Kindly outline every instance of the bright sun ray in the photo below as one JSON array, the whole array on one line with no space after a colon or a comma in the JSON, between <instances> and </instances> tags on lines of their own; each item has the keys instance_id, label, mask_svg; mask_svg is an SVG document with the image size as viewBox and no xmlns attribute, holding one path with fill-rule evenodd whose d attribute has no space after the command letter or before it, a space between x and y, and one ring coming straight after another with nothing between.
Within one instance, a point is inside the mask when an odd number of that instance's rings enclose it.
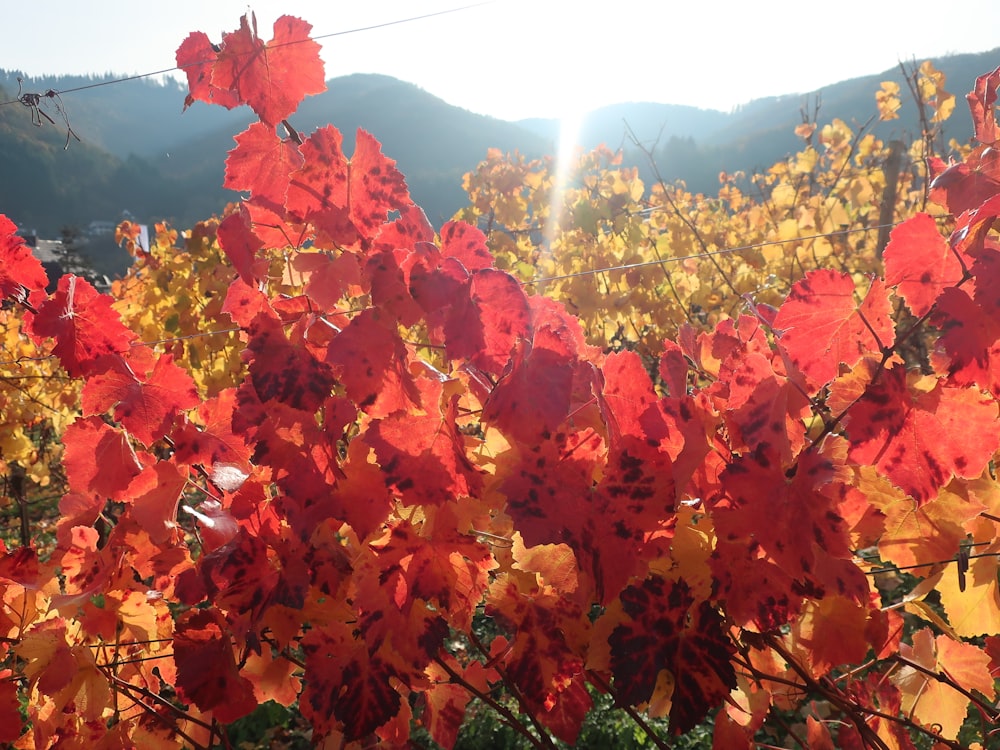
<instances>
[{"instance_id":1,"label":"bright sun ray","mask_svg":"<svg viewBox=\"0 0 1000 750\"><path fill-rule=\"evenodd\" d=\"M584 119L584 112L572 111L561 116L559 133L556 148L553 182L550 200L548 220L544 228L545 250L550 254L554 253L553 242L563 217L565 205L564 196L569 183L572 168L576 160L580 132Z\"/></svg>"}]
</instances>

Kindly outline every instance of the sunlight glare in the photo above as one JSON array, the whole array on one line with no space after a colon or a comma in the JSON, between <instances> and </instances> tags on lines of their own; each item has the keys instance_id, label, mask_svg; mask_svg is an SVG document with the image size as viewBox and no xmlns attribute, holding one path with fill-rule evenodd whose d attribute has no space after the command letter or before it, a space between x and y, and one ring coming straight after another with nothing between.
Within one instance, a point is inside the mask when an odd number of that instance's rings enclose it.
<instances>
[{"instance_id":1,"label":"sunlight glare","mask_svg":"<svg viewBox=\"0 0 1000 750\"><path fill-rule=\"evenodd\" d=\"M562 220L565 208L564 196L567 188L572 170L577 158L579 137L585 114L579 110L565 112L561 118L555 156L553 181L550 199L548 222L546 222L544 235L546 251L550 254L555 250L552 246L558 227Z\"/></svg>"}]
</instances>

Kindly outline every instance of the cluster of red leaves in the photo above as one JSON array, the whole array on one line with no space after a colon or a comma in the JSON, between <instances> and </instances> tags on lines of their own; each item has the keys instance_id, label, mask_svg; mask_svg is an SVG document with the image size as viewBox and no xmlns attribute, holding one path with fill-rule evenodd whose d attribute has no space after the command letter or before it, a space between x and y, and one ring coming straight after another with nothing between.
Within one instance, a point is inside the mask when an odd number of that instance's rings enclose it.
<instances>
[{"instance_id":1,"label":"cluster of red leaves","mask_svg":"<svg viewBox=\"0 0 1000 750\"><path fill-rule=\"evenodd\" d=\"M217 228L236 275L223 308L244 333L247 378L240 386L205 399L173 359L144 348L89 283L68 275L48 297L37 265L2 224L0 292L32 305L28 328L83 385L83 414L64 435L70 492L62 501L58 550L44 563L30 550L10 550L0 561L2 650L19 656L25 683L0 682L0 718L14 716L19 690L30 690L29 719L37 746L58 736L207 743L216 722L231 723L267 699L299 706L320 737L405 742L414 710L436 740L453 743L469 700L502 683L541 727L571 744L592 704L588 687L613 692L619 703L669 713L672 731L687 732L736 691L755 704L716 721L717 747L749 747L771 701L789 700L781 686L821 677L838 665L888 657L899 648L898 615L880 609L854 549L877 540L887 516L859 487L859 476L872 468L918 509L954 480L981 478L998 446L998 248L990 232L1000 210L993 97L1000 73L981 79L971 100L981 147L962 165L935 164L934 197L957 218L951 238L942 238L929 216L915 216L896 229L885 254L887 278L865 281L824 269L801 278L777 313L762 308L701 335L688 328L665 346L658 370L667 395L659 395L636 354L603 355L586 345L578 321L556 302L530 294L494 264L480 231L454 222L436 232L410 198L403 177L372 136L360 130L349 158L334 127L282 137L277 130L303 96L322 90L322 67L306 23L284 16L266 45L247 19L219 45L193 33L177 52L195 100L252 107L260 119L239 136L227 162L225 185L250 194ZM838 735L842 747L862 746L904 688L872 678L878 666L827 699L859 720ZM893 295L941 331L932 374L910 373L895 354ZM292 268L308 280L300 297L269 297L265 248L289 247ZM978 659L970 689L986 691L998 647L992 641ZM482 610L505 634L483 644L471 625ZM811 718L808 737L830 744L828 728ZM1 721L0 741L18 741L17 724ZM167 694L188 706L180 720Z\"/></svg>"}]
</instances>

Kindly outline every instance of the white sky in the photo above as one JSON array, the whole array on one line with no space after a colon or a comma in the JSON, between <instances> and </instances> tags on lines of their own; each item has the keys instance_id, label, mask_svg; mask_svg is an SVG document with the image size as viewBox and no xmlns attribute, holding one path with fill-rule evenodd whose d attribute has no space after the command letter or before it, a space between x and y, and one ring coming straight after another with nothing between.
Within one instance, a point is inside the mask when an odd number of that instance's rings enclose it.
<instances>
[{"instance_id":1,"label":"white sky","mask_svg":"<svg viewBox=\"0 0 1000 750\"><path fill-rule=\"evenodd\" d=\"M761 96L810 92L830 83L895 67L898 62L957 52L981 52L1000 46L1000 0L682 0L579 0L495 0L487 4L447 15L321 40L328 78L358 72L384 73L416 84L452 104L505 119L570 115L614 102L655 101L726 110ZM190 31L205 31L214 42L239 25L239 17L250 8L256 13L261 37L270 40L273 21L281 14L296 15L312 23L314 35L329 34L457 7L477 0L254 0L67 0L0 0L4 32L0 47L0 68L21 70L28 74L146 73L175 65L174 52ZM968 91L973 81L950 82L955 94Z\"/></svg>"}]
</instances>

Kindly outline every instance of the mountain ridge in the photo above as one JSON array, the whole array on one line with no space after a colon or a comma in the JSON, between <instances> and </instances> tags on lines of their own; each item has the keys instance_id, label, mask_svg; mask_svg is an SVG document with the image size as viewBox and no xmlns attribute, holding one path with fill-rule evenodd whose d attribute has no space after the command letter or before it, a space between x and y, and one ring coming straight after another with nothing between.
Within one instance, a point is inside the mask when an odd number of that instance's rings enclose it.
<instances>
[{"instance_id":1,"label":"mountain ridge","mask_svg":"<svg viewBox=\"0 0 1000 750\"><path fill-rule=\"evenodd\" d=\"M116 220L125 209L145 223L166 220L181 229L218 211L239 195L222 188L225 154L234 147L233 137L252 121L252 113L244 108L231 111L199 103L183 111L185 87L175 80L132 80L105 86L96 77L23 78L23 92L65 91L63 97L42 98L41 107L54 121L34 128L24 107L0 107L0 162L8 179L0 182L0 210L19 224L53 237L65 225L84 226L95 218ZM820 123L836 117L857 127L876 112L874 94L883 79L901 82L904 103L899 120L869 126L880 139L919 134L919 122L898 69L823 86L819 93L783 95L754 100L727 113L682 105L636 102L609 105L587 113L578 130L577 145L589 149L601 144L624 150L624 162L644 167L645 155L630 141L633 137L652 153L664 179L685 181L690 190L714 193L719 171L764 169L802 145L792 130L818 102ZM385 75L355 74L328 80L328 92L306 99L290 121L302 135L330 122L343 131L346 151L350 154L357 127L371 131L404 174L415 200L438 226L464 204L461 176L476 167L491 147L533 158L555 153L562 123L541 117L509 122L456 107L414 85ZM984 53L956 55L932 60L959 100L945 130L962 143L972 135L971 121L961 96L973 86L976 77L1000 65L999 48ZM0 70L0 95L6 101L16 97L18 72ZM67 125L83 140L64 150Z\"/></svg>"}]
</instances>

